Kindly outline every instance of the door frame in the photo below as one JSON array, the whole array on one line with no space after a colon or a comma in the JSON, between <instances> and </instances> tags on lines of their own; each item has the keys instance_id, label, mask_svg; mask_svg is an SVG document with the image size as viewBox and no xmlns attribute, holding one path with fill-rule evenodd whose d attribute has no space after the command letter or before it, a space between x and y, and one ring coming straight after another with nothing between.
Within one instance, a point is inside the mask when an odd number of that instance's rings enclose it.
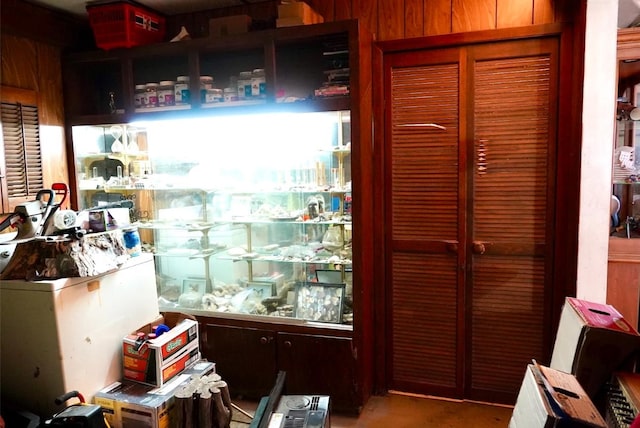
<instances>
[{"instance_id":1,"label":"door frame","mask_svg":"<svg viewBox=\"0 0 640 428\"><path fill-rule=\"evenodd\" d=\"M491 30L376 42L373 49L374 151L374 169L380 173L374 175L375 200L373 217L377 219L374 229L374 277L373 288L376 338L374 366L375 370L374 390L377 394L389 391L390 381L386 351L390 332L386 277L388 273L386 267L385 208L388 196L384 190L387 185L384 174L386 137L385 113L389 106L385 99L384 69L386 55L403 52L414 52L451 47L544 37L558 37L560 45L560 63L557 142L556 163L558 172L555 178L555 214L550 227L554 234L548 238L554 243L553 253L554 263L552 272L547 274L546 287L550 290L552 307L546 309L551 324L545 327L553 332L559 321L560 312L566 296L576 296L578 231L578 218L582 130L579 119L582 111L582 98L584 30L584 20L577 19L576 23L548 24L505 29ZM549 334L549 339L545 346L549 361L555 334Z\"/></svg>"}]
</instances>

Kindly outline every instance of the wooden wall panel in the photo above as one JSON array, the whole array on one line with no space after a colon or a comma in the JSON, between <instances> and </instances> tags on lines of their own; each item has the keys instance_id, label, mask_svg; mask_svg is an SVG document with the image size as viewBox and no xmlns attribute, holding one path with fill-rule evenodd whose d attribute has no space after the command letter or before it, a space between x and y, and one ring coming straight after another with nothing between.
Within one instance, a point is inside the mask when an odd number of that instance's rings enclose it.
<instances>
[{"instance_id":1,"label":"wooden wall panel","mask_svg":"<svg viewBox=\"0 0 640 428\"><path fill-rule=\"evenodd\" d=\"M377 2L370 0L352 0L352 10L353 18L357 18L363 21L365 27L370 32L375 35L377 40L383 40L378 33L377 28L378 15Z\"/></svg>"},{"instance_id":2,"label":"wooden wall panel","mask_svg":"<svg viewBox=\"0 0 640 428\"><path fill-rule=\"evenodd\" d=\"M38 84L39 90L41 122L42 125L57 126L64 127L64 109L61 101L62 85L61 54L60 48L42 44L38 44L37 49L38 55L37 59L39 80Z\"/></svg>"},{"instance_id":3,"label":"wooden wall panel","mask_svg":"<svg viewBox=\"0 0 640 428\"><path fill-rule=\"evenodd\" d=\"M38 90L37 61L37 43L28 39L3 34L1 38L1 81L2 85L25 89Z\"/></svg>"},{"instance_id":4,"label":"wooden wall panel","mask_svg":"<svg viewBox=\"0 0 640 428\"><path fill-rule=\"evenodd\" d=\"M424 35L428 36L444 34L448 34L452 32L452 0L424 0L423 4L424 10Z\"/></svg>"},{"instance_id":5,"label":"wooden wall panel","mask_svg":"<svg viewBox=\"0 0 640 428\"><path fill-rule=\"evenodd\" d=\"M538 24L542 24L553 23L555 18L554 7L554 0L533 0L533 21L534 25Z\"/></svg>"},{"instance_id":6,"label":"wooden wall panel","mask_svg":"<svg viewBox=\"0 0 640 428\"><path fill-rule=\"evenodd\" d=\"M561 1L554 1L555 11L555 22L573 22L576 17L579 13L582 7L582 2L586 3L586 0L563 0Z\"/></svg>"},{"instance_id":7,"label":"wooden wall panel","mask_svg":"<svg viewBox=\"0 0 640 428\"><path fill-rule=\"evenodd\" d=\"M24 0L2 0L2 10L0 14L0 26L3 35L9 34L35 41L61 46L73 46L81 49L88 48L93 44L93 39L89 25L87 21L75 16L55 11Z\"/></svg>"},{"instance_id":8,"label":"wooden wall panel","mask_svg":"<svg viewBox=\"0 0 640 428\"><path fill-rule=\"evenodd\" d=\"M477 0L470 2L467 0L453 0L452 5L452 31L453 33L481 30L496 29L496 0Z\"/></svg>"},{"instance_id":9,"label":"wooden wall panel","mask_svg":"<svg viewBox=\"0 0 640 428\"><path fill-rule=\"evenodd\" d=\"M496 28L507 28L512 27L532 25L533 21L533 4L532 0L497 0L497 15Z\"/></svg>"},{"instance_id":10,"label":"wooden wall panel","mask_svg":"<svg viewBox=\"0 0 640 428\"><path fill-rule=\"evenodd\" d=\"M473 31L527 26L534 24L545 24L563 21L570 22L575 19L576 11L582 0L408 0L306 0L308 4L323 16L325 22L356 18L361 20L377 41L392 40ZM177 34L181 26L185 26L193 37L208 37L208 23L210 18L241 14L248 14L254 21L254 30L276 25L278 0L267 0L242 6L208 10L195 13L176 15L167 19L167 30L170 35Z\"/></svg>"},{"instance_id":11,"label":"wooden wall panel","mask_svg":"<svg viewBox=\"0 0 640 428\"><path fill-rule=\"evenodd\" d=\"M307 3L318 13L323 16L325 22L330 22L335 20L335 0L307 0Z\"/></svg>"},{"instance_id":12,"label":"wooden wall panel","mask_svg":"<svg viewBox=\"0 0 640 428\"><path fill-rule=\"evenodd\" d=\"M2 62L1 79L2 85L37 91L39 110L41 149L43 164L43 177L45 187L49 187L53 182L60 182L69 183L65 148L64 115L62 88L61 55L61 47L10 35L2 34L1 41Z\"/></svg>"},{"instance_id":13,"label":"wooden wall panel","mask_svg":"<svg viewBox=\"0 0 640 428\"><path fill-rule=\"evenodd\" d=\"M405 23L404 28L404 37L407 38L424 36L424 13L423 0L405 0L404 15L404 19Z\"/></svg>"},{"instance_id":14,"label":"wooden wall panel","mask_svg":"<svg viewBox=\"0 0 640 428\"><path fill-rule=\"evenodd\" d=\"M63 182L69 184L65 146L64 113L62 91L61 48L40 43L37 46L37 60L39 83L40 126L41 150L43 162L43 178L45 186L49 186L55 182ZM66 201L67 209L71 197Z\"/></svg>"},{"instance_id":15,"label":"wooden wall panel","mask_svg":"<svg viewBox=\"0 0 640 428\"><path fill-rule=\"evenodd\" d=\"M340 20L351 19L352 15L351 0L334 0L335 4L335 20Z\"/></svg>"},{"instance_id":16,"label":"wooden wall panel","mask_svg":"<svg viewBox=\"0 0 640 428\"><path fill-rule=\"evenodd\" d=\"M385 40L400 39L404 37L405 16L403 7L398 7L398 0L378 0L378 35L381 40Z\"/></svg>"}]
</instances>

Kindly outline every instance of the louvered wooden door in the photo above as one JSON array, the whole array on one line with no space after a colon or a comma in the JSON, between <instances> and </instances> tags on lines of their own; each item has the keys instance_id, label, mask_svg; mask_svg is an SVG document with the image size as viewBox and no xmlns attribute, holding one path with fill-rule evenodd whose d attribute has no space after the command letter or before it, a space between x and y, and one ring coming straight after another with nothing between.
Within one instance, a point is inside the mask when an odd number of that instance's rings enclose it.
<instances>
[{"instance_id":1,"label":"louvered wooden door","mask_svg":"<svg viewBox=\"0 0 640 428\"><path fill-rule=\"evenodd\" d=\"M461 398L509 402L515 398L527 363L533 358L544 360L550 338L547 329L550 292L544 282L552 264L547 219L552 217L554 194L558 52L557 39L549 38L384 55L386 114L384 166L388 197L385 201L386 235L385 259L388 289L388 360L389 388L393 389Z\"/></svg>"}]
</instances>

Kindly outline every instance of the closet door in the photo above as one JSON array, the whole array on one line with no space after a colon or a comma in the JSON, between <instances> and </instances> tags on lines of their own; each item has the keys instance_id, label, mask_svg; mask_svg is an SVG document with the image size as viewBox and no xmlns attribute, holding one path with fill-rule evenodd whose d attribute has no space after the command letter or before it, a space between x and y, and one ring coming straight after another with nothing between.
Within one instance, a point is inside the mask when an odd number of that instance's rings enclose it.
<instances>
[{"instance_id":1,"label":"closet door","mask_svg":"<svg viewBox=\"0 0 640 428\"><path fill-rule=\"evenodd\" d=\"M385 55L385 129L384 174L388 197L385 201L385 218L388 225L385 240L388 310L388 368L390 389L463 398L510 402L515 398L527 363L533 358L543 361L549 341L549 278L551 247L546 219L552 218L558 66L556 39L548 38Z\"/></svg>"},{"instance_id":2,"label":"closet door","mask_svg":"<svg viewBox=\"0 0 640 428\"><path fill-rule=\"evenodd\" d=\"M468 74L470 93L468 116L470 168L467 175L470 201L467 219L468 231L466 247L469 251L466 288L465 335L467 353L465 360L466 397L480 400L495 395L495 399L504 401L518 391L527 362L534 358L542 362L546 357L545 341L549 339L551 297L544 285L550 282L552 224L553 214L556 136L558 55L556 40L547 39L482 46L468 49Z\"/></svg>"},{"instance_id":3,"label":"closet door","mask_svg":"<svg viewBox=\"0 0 640 428\"><path fill-rule=\"evenodd\" d=\"M458 315L463 313L463 252L459 252L465 229L464 217L460 215L466 208L464 181L465 158L460 150L460 50L452 49L415 54L393 56L386 71L387 124L385 142L385 178L388 198L385 204L387 223L386 269L389 273L387 297L389 311L388 370L392 375L392 389L456 396L460 396L462 389L463 321Z\"/></svg>"}]
</instances>

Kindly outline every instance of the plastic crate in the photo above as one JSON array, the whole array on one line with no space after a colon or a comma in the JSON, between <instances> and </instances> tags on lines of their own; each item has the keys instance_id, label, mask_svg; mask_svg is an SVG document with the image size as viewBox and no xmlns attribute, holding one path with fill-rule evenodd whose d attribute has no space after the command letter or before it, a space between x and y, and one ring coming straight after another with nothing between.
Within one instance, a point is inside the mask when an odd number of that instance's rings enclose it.
<instances>
[{"instance_id":1,"label":"plastic crate","mask_svg":"<svg viewBox=\"0 0 640 428\"><path fill-rule=\"evenodd\" d=\"M165 18L153 11L135 3L127 1L128 2L116 2L104 4L86 5L89 21L93 31L97 47L106 50L117 48L126 48L160 42L164 40L165 30Z\"/></svg>"}]
</instances>

